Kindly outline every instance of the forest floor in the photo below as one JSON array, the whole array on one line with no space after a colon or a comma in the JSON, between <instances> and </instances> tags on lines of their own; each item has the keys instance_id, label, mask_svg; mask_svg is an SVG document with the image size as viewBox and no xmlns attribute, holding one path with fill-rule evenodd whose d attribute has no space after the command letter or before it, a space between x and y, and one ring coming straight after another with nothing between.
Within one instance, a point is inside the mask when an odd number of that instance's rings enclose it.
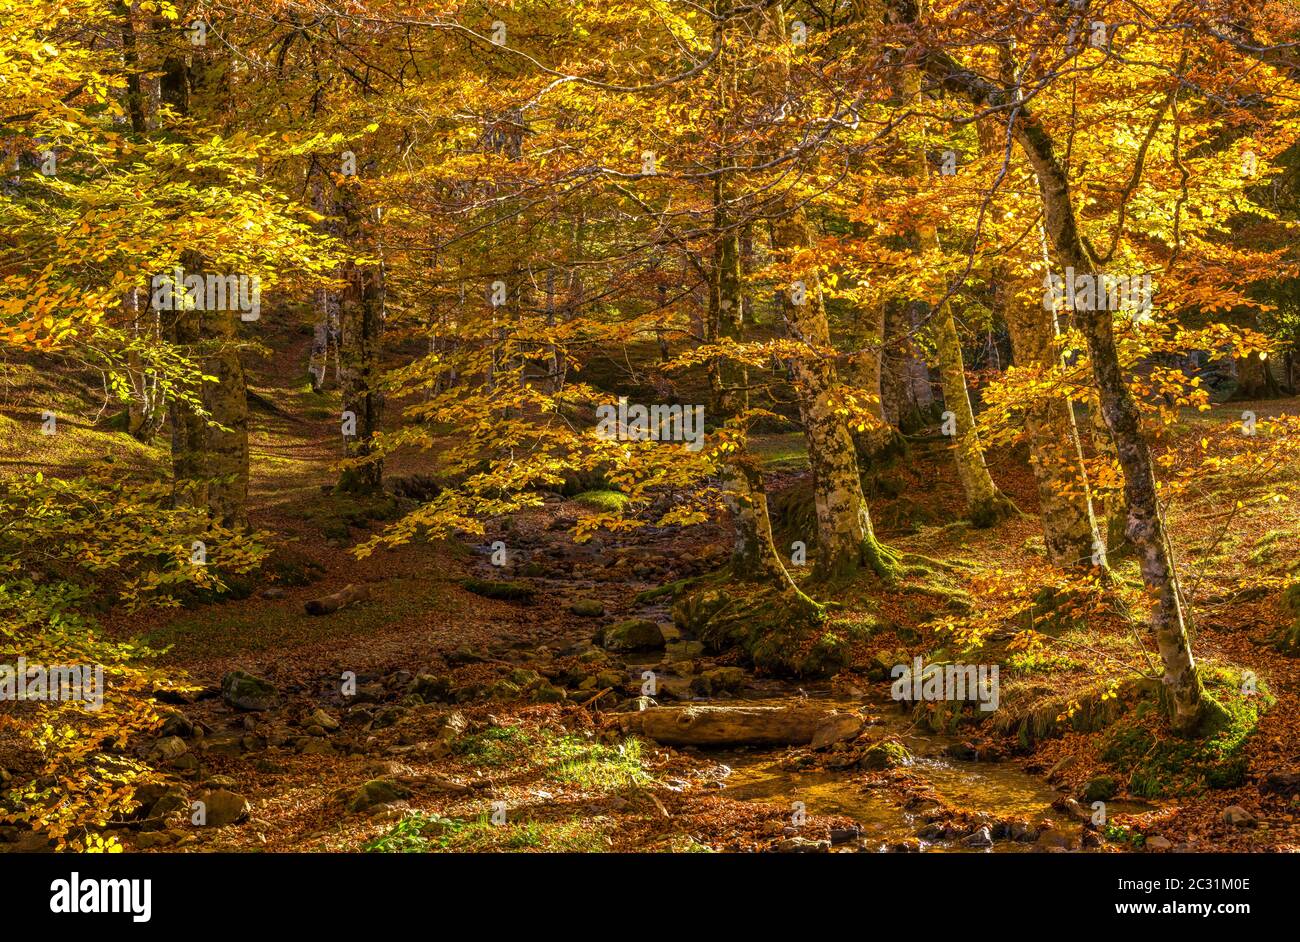
<instances>
[{"instance_id":1,"label":"forest floor","mask_svg":"<svg viewBox=\"0 0 1300 942\"><path fill-rule=\"evenodd\" d=\"M408 545L358 559L349 551L414 503L425 470L418 455L389 463L388 480L403 496L360 498L332 493L336 407L289 370L256 376L251 522L276 549L273 562L222 602L109 615L110 634L145 640L199 688L176 705L153 752L164 779L145 790L140 819L119 823L127 849L311 851L558 850L1292 850L1300 845L1299 663L1268 645L1285 616L1276 591L1241 589L1254 574L1294 574L1300 522L1286 499L1225 516L1224 491L1244 501L1296 488L1296 469L1281 469L1248 482L1205 480L1168 510L1187 590L1194 598L1194 650L1229 718L1223 731L1197 745L1169 738L1150 684L1152 649L1134 623L1106 614L1034 609L1043 551L1024 454L991 453L993 476L1027 514L983 531L961 523L960 492L942 442L918 439L907 457L868 480L879 535L889 546L935 565L910 565L893 585L869 579L824 590L838 602L830 625L847 639L846 665L829 679L799 681L756 674L739 651L710 654L672 623L671 600L726 564L729 537L720 524L640 530L575 544L568 531L577 519L617 498L606 493L552 494L541 507L490 523L484 538ZM854 737L822 747L672 748L620 732L652 668L658 704L821 704L861 719ZM946 619L974 619L1012 599L1052 640L1037 654L1000 649L1004 701L992 720L891 699L888 665L962 656L938 629ZM1228 405L1185 418L1168 446L1230 449L1235 418L1247 407L1262 417L1296 410L1293 400ZM762 437L774 508L796 508L807 477L800 435ZM236 709L222 695L222 678L243 670L275 688L269 709ZM368 587L370 597L324 617L304 615L304 603L350 584ZM653 622L659 633L639 649L618 650L607 629L630 620ZM191 828L183 815L194 799L208 804L212 827ZM1135 564L1116 559L1116 579L1135 583ZM506 565L493 565L491 543L505 543ZM1094 800L1107 802L1105 824L1096 823Z\"/></svg>"}]
</instances>

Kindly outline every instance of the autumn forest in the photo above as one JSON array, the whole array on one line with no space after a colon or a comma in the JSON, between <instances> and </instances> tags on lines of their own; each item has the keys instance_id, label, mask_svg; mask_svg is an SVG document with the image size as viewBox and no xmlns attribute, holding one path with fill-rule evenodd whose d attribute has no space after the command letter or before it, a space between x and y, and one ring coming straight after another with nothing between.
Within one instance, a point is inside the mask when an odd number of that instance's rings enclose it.
<instances>
[{"instance_id":1,"label":"autumn forest","mask_svg":"<svg viewBox=\"0 0 1300 942\"><path fill-rule=\"evenodd\" d=\"M0 853L155 859L262 852L377 854L758 852L1096 857L1300 851L1300 5L1292 0L445 0L0 0ZM104 911L74 883L53 912Z\"/></svg>"}]
</instances>

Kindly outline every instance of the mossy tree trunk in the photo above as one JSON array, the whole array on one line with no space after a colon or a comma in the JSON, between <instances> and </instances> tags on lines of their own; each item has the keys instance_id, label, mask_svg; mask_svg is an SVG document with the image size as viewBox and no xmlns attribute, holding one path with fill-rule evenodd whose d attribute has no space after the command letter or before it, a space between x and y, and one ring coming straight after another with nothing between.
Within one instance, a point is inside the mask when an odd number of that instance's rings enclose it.
<instances>
[{"instance_id":1,"label":"mossy tree trunk","mask_svg":"<svg viewBox=\"0 0 1300 942\"><path fill-rule=\"evenodd\" d=\"M965 497L969 516L976 525L988 526L1016 513L1016 508L996 486L987 468L965 377L964 358L951 304L945 301L932 315L930 324L946 409L953 413L955 431L952 452ZM901 78L901 93L908 106L922 108L921 75L915 68L906 68ZM916 148L910 159L910 175L918 186L925 186L929 176L929 166L923 146ZM936 252L939 247L938 233L931 225L923 224L915 229L915 242L922 252Z\"/></svg>"},{"instance_id":2,"label":"mossy tree trunk","mask_svg":"<svg viewBox=\"0 0 1300 942\"><path fill-rule=\"evenodd\" d=\"M854 444L840 407L841 390L831 348L829 329L818 274L813 267L800 279L802 288L782 291L782 309L788 335L805 345L805 352L794 360L795 382L812 471L818 531L814 579L828 579L851 575L865 566L883 576L892 573L893 556L876 540L861 483ZM802 209L796 209L772 224L772 248L788 257L810 252L812 248L811 230Z\"/></svg>"}]
</instances>

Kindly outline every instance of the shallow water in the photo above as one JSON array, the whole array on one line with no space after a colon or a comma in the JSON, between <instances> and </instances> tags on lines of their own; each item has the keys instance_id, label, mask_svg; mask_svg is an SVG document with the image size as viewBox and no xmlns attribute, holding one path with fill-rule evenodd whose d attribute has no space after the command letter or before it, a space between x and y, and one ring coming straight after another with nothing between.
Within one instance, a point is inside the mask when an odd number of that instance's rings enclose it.
<instances>
[{"instance_id":1,"label":"shallow water","mask_svg":"<svg viewBox=\"0 0 1300 942\"><path fill-rule=\"evenodd\" d=\"M879 849L890 843L913 836L925 824L921 813L901 808L905 796L886 787L864 788L859 771L796 770L781 767L782 752L758 750L735 750L715 755L731 771L723 780L724 794L733 799L766 802L787 808L799 800L809 814L837 814L853 819L860 827L866 848ZM1025 820L1036 825L1046 820L1074 834L1079 827L1051 808L1051 803L1061 795L1040 778L1027 773L1014 762L964 762L945 757L944 748L959 740L917 729L907 717L891 711L884 716L884 730L900 739L915 756L911 770L931 785L942 798L964 810L987 813L999 819ZM964 847L954 841L921 841L922 850L965 852L1024 852L1035 845L998 840L988 849ZM807 701L845 709L862 709L860 702L809 697Z\"/></svg>"}]
</instances>

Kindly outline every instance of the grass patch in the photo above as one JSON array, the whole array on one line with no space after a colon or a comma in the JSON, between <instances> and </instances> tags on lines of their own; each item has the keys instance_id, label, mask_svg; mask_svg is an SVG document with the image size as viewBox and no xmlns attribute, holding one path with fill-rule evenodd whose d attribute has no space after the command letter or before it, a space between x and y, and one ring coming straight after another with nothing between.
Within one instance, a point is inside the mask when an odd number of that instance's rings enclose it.
<instances>
[{"instance_id":1,"label":"grass patch","mask_svg":"<svg viewBox=\"0 0 1300 942\"><path fill-rule=\"evenodd\" d=\"M484 852L599 852L608 848L603 831L586 826L578 819L559 821L524 820L495 825L487 814L471 819L459 820L413 811L386 832L366 843L362 850L377 853Z\"/></svg>"},{"instance_id":2,"label":"grass patch","mask_svg":"<svg viewBox=\"0 0 1300 942\"><path fill-rule=\"evenodd\" d=\"M454 744L453 752L472 764L490 766L498 766L518 762L527 758L535 742L533 736L521 726L507 727L492 727L482 732L463 737Z\"/></svg>"},{"instance_id":3,"label":"grass patch","mask_svg":"<svg viewBox=\"0 0 1300 942\"><path fill-rule=\"evenodd\" d=\"M550 741L546 746L545 759L550 765L545 775L552 780L574 784L588 789L607 790L639 785L649 782L651 778L642 765L642 743L633 738L616 746L609 746L572 736L564 736Z\"/></svg>"}]
</instances>

